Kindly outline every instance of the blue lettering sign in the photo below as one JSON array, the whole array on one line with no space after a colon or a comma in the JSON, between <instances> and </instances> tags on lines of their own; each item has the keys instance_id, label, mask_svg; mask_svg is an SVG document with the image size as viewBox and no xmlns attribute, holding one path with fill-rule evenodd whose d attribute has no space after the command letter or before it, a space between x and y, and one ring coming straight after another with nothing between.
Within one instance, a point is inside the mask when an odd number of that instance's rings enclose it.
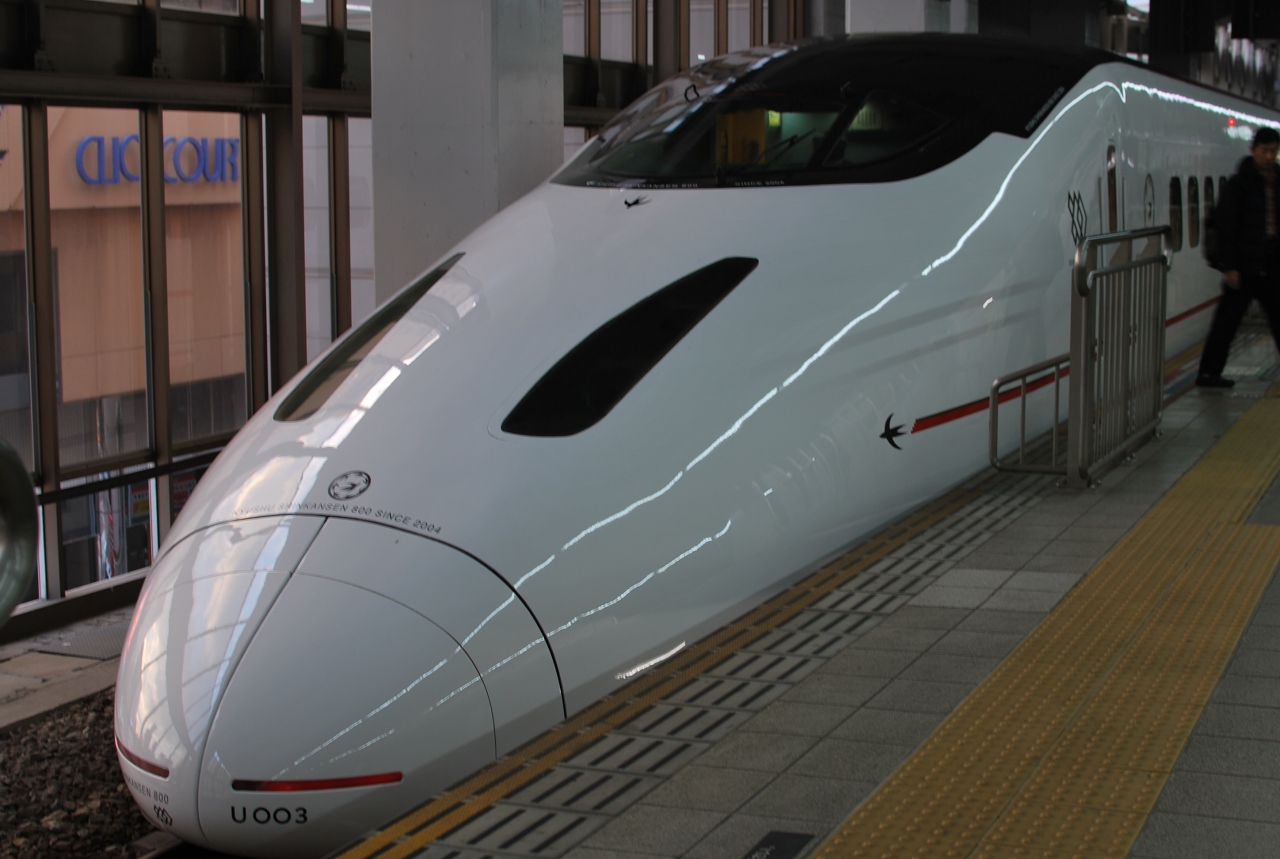
<instances>
[{"instance_id":1,"label":"blue lettering sign","mask_svg":"<svg viewBox=\"0 0 1280 859\"><path fill-rule=\"evenodd\" d=\"M103 185L103 175L105 171L104 137L100 136L88 136L81 141L76 152L76 166L78 174L85 183L91 185ZM85 155L90 146L96 147L97 157L97 168L96 177L91 177L85 163Z\"/></svg>"},{"instance_id":2,"label":"blue lettering sign","mask_svg":"<svg viewBox=\"0 0 1280 859\"><path fill-rule=\"evenodd\" d=\"M163 139L162 163L165 182L191 184L203 179L210 182L239 182L239 140L234 138L196 138L188 136L183 138L167 137ZM89 185L118 185L122 178L129 182L138 182L142 176L129 170L126 154L130 145L140 146L140 136L134 134L123 137L111 137L109 157L105 136L87 136L80 141L75 154L75 167L82 181ZM190 167L184 166L184 154Z\"/></svg>"},{"instance_id":3,"label":"blue lettering sign","mask_svg":"<svg viewBox=\"0 0 1280 859\"><path fill-rule=\"evenodd\" d=\"M130 182L138 182L141 175L129 172L125 157L126 149L130 143L141 145L139 135L133 134L123 138L113 137L113 153L116 172Z\"/></svg>"}]
</instances>

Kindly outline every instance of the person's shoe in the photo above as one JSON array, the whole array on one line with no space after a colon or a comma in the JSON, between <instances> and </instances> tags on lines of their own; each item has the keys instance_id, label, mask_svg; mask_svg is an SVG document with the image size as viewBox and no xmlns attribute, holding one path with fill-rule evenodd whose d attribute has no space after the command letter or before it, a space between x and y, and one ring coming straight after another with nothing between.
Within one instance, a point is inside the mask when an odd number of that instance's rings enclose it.
<instances>
[{"instance_id":1,"label":"person's shoe","mask_svg":"<svg viewBox=\"0 0 1280 859\"><path fill-rule=\"evenodd\" d=\"M1225 378L1220 375L1199 375L1196 380L1196 385L1200 387L1213 388L1220 388L1227 389L1232 388L1236 384L1234 380Z\"/></svg>"}]
</instances>

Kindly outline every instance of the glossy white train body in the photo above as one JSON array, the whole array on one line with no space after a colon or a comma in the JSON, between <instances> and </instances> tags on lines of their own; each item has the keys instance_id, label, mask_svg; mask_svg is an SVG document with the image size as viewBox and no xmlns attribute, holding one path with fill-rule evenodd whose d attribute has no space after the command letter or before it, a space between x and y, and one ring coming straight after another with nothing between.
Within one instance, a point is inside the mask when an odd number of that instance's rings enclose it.
<instances>
[{"instance_id":1,"label":"glossy white train body","mask_svg":"<svg viewBox=\"0 0 1280 859\"><path fill-rule=\"evenodd\" d=\"M1107 147L1116 147L1119 227L1167 221L1170 177L1230 176L1247 147L1240 135L1274 115L1250 104L1122 62L1096 65L1060 94L1027 137L995 132L948 164L902 181L722 188L588 187L547 182L479 228L455 249L463 255L305 420L275 419L298 379L252 419L210 469L173 528L147 584L121 663L115 728L126 780L147 816L188 841L252 856L321 856L421 801L626 683L639 669L692 643L866 534L986 466L987 414L979 412L912 431L914 421L984 399L993 378L1067 350L1070 264L1074 250L1068 196L1078 194L1093 234L1107 215ZM665 285L729 256L760 263L593 426L565 438L504 433L503 421L542 376L587 335ZM1168 302L1174 319L1215 297L1214 275L1189 242L1174 257ZM1203 308L1169 327L1167 352L1174 355L1204 335L1211 313ZM1147 173L1153 177L1154 206L1143 207Z\"/></svg>"}]
</instances>

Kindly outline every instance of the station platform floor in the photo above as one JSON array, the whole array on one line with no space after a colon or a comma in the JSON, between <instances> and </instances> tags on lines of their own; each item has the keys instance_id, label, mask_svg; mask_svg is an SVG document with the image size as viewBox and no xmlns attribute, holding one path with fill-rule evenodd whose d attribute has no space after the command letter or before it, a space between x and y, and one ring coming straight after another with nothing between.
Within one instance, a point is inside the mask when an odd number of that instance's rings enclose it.
<instances>
[{"instance_id":1,"label":"station platform floor","mask_svg":"<svg viewBox=\"0 0 1280 859\"><path fill-rule=\"evenodd\" d=\"M1271 584L1280 549L1280 371L1270 339L1257 334L1234 352L1228 373L1241 381L1233 391L1200 390L1175 366L1161 434L1089 490L1068 490L1053 476L987 472L978 476L598 705L341 854L343 858L475 859L540 856L580 859L1017 856L1040 857L1271 857L1280 855L1280 583Z\"/></svg>"}]
</instances>

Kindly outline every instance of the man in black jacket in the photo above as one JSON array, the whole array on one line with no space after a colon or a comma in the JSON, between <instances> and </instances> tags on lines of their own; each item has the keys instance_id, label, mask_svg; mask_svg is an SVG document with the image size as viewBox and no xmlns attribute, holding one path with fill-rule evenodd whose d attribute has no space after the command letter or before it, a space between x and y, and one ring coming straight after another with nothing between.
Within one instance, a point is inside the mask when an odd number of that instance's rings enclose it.
<instances>
[{"instance_id":1,"label":"man in black jacket","mask_svg":"<svg viewBox=\"0 0 1280 859\"><path fill-rule=\"evenodd\" d=\"M1280 349L1280 232L1277 215L1280 190L1275 163L1280 145L1280 132L1264 126L1255 132L1249 156L1242 160L1235 175L1227 183L1216 210L1218 241L1217 265L1223 272L1223 290L1202 355L1196 384L1205 387L1230 388L1236 383L1222 376L1232 339L1252 300L1257 300L1267 316L1276 345Z\"/></svg>"}]
</instances>

